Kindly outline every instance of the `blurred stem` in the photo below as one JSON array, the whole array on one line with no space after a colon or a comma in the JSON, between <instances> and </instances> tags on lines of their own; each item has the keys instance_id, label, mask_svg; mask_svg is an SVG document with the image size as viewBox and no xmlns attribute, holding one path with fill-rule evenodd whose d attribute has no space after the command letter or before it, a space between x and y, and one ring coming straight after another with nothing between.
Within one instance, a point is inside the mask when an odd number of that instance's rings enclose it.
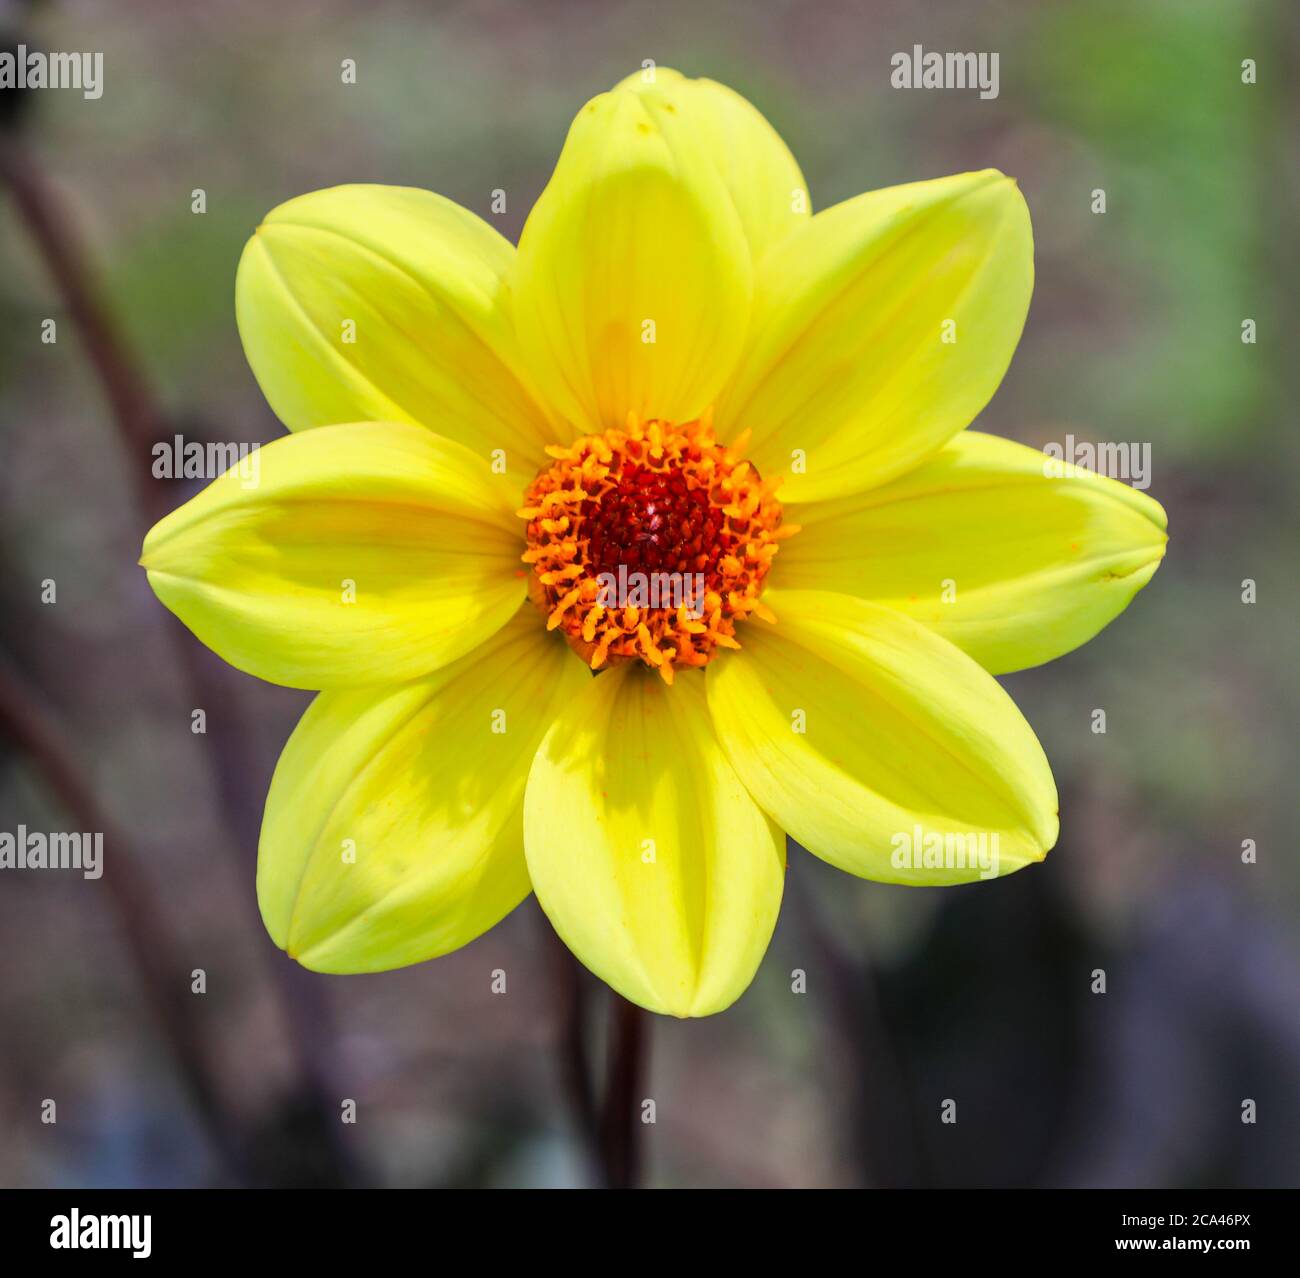
<instances>
[{"instance_id":1,"label":"blurred stem","mask_svg":"<svg viewBox=\"0 0 1300 1278\"><path fill-rule=\"evenodd\" d=\"M611 990L607 1083L600 1135L600 1141L607 1185L611 1188L633 1188L638 1184L641 1171L640 1133L643 1126L640 1116L642 1082L646 1071L649 1028L647 1013Z\"/></svg>"},{"instance_id":2,"label":"blurred stem","mask_svg":"<svg viewBox=\"0 0 1300 1278\"><path fill-rule=\"evenodd\" d=\"M580 1138L595 1170L602 1174L599 1134L599 1120L585 1042L588 1004L587 990L584 980L584 970L544 918L545 943L552 950L558 1023L555 1043L560 1079Z\"/></svg>"},{"instance_id":3,"label":"blurred stem","mask_svg":"<svg viewBox=\"0 0 1300 1278\"><path fill-rule=\"evenodd\" d=\"M555 1042L559 1074L574 1122L599 1183L610 1188L632 1188L640 1178L641 1087L647 1064L648 1018L643 1011L610 990L606 1084L602 1104L598 1107L586 1045L589 1005L586 971L544 919L546 942L553 952L555 975L554 985L558 1018Z\"/></svg>"},{"instance_id":4,"label":"blurred stem","mask_svg":"<svg viewBox=\"0 0 1300 1278\"><path fill-rule=\"evenodd\" d=\"M0 660L0 726L33 762L41 776L82 832L102 834L106 850L101 881L117 914L122 939L176 1059L183 1080L220 1161L240 1180L246 1172L235 1136L235 1125L221 1098L217 1080L209 1065L188 984L187 967L134 855L84 778L57 722L37 694L7 660Z\"/></svg>"},{"instance_id":5,"label":"blurred stem","mask_svg":"<svg viewBox=\"0 0 1300 1278\"><path fill-rule=\"evenodd\" d=\"M166 489L152 478L149 449L166 431L167 421L144 370L119 332L93 281L94 275L65 205L32 156L13 139L0 137L0 176L68 310L104 392L134 480L142 531L170 511L171 499ZM208 709L209 753L221 807L237 849L247 849L248 861L255 859L264 794L252 780L248 762L256 757L227 666L197 643L179 623L168 618L164 626L174 645L193 707ZM339 1127L327 1096L335 1092L326 1075L326 1064L333 1056L329 1009L318 982L292 964L276 963L270 971L298 1063L301 1093L314 1110L342 1181L353 1179L351 1160L338 1137Z\"/></svg>"},{"instance_id":6,"label":"blurred stem","mask_svg":"<svg viewBox=\"0 0 1300 1278\"><path fill-rule=\"evenodd\" d=\"M90 286L91 275L73 228L53 188L47 184L31 157L13 139L0 139L0 174L63 299L111 405L115 418L134 447L147 450L161 430L163 419L138 366L119 337L99 296Z\"/></svg>"}]
</instances>

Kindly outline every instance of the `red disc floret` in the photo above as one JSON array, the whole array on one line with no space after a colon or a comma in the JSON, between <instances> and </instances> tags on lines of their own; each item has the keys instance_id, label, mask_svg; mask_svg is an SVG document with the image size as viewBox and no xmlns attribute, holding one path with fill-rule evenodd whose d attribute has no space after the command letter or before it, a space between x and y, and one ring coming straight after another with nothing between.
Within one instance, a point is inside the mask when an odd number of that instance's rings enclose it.
<instances>
[{"instance_id":1,"label":"red disc floret","mask_svg":"<svg viewBox=\"0 0 1300 1278\"><path fill-rule=\"evenodd\" d=\"M683 472L658 473L641 464L626 462L614 488L601 497L583 502L579 511L588 540L588 559L593 571L617 573L621 564L630 571L700 573L713 576L722 555L734 547L738 538L726 529L726 516L711 503L707 491L690 487Z\"/></svg>"}]
</instances>

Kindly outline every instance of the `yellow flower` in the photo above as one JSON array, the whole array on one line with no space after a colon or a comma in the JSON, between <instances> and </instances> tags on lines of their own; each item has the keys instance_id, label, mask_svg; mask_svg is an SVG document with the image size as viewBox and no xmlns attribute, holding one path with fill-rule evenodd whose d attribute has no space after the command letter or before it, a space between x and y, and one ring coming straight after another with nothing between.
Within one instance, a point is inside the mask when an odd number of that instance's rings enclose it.
<instances>
[{"instance_id":1,"label":"yellow flower","mask_svg":"<svg viewBox=\"0 0 1300 1278\"><path fill-rule=\"evenodd\" d=\"M532 891L572 952L625 997L657 1012L701 1016L729 1006L748 986L772 934L783 889L785 832L828 862L867 879L916 884L970 882L1041 860L1057 839L1057 791L1038 740L994 677L1071 651L1115 617L1156 570L1165 546L1163 510L1138 491L1085 472L1045 475L1042 453L965 429L994 394L1020 337L1033 285L1029 212L1014 182L991 169L867 193L811 217L799 167L762 115L727 87L660 69L651 84L638 75L583 107L516 249L476 216L424 190L351 185L295 198L270 213L245 249L237 280L237 322L254 375L291 434L262 449L257 486L233 469L150 531L142 560L157 596L227 662L271 682L320 691L286 746L270 788L260 847L257 892L269 935L302 964L327 973L383 970L444 954L487 930ZM623 570L704 579L701 598L657 603L605 589Z\"/></svg>"}]
</instances>

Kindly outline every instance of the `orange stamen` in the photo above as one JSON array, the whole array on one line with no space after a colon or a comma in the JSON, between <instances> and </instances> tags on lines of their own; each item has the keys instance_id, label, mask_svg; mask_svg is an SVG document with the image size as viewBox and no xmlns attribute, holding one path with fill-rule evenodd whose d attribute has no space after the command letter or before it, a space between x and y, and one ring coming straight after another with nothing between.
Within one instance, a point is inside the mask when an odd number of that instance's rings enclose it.
<instances>
[{"instance_id":1,"label":"orange stamen","mask_svg":"<svg viewBox=\"0 0 1300 1278\"><path fill-rule=\"evenodd\" d=\"M710 412L698 421L677 424L628 416L627 426L545 450L555 460L531 482L518 515L527 521L526 563L531 565L530 593L545 617L596 670L609 663L638 659L672 683L675 666L702 667L722 648L739 649L735 625L753 615L772 622L776 617L758 600L780 541L798 529L782 523L782 506L773 494L779 481L764 481L751 461L742 460L748 431L724 449L714 438Z\"/></svg>"}]
</instances>

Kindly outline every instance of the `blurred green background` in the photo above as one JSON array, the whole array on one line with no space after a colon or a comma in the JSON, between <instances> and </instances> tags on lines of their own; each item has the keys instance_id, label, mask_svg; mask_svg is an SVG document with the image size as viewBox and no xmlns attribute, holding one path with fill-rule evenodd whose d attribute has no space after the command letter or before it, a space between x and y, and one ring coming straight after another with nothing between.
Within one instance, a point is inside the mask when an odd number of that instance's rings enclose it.
<instances>
[{"instance_id":1,"label":"blurred green background","mask_svg":"<svg viewBox=\"0 0 1300 1278\"><path fill-rule=\"evenodd\" d=\"M266 442L281 432L245 365L232 315L234 271L244 241L267 209L300 192L355 180L432 187L516 237L580 105L646 60L726 81L757 104L799 157L818 210L869 188L994 165L1019 179L1035 221L1037 283L1027 329L1006 381L977 424L1034 445L1064 438L1146 442L1171 535L1167 561L1125 615L1078 653L1006 681L1044 743L1062 790L1062 840L1043 867L991 884L929 892L845 880L803 852L791 854L787 909L754 987L730 1013L701 1023L655 1021L647 1094L658 1118L645 1132L646 1181L660 1185L1047 1184L1291 1184L1300 1180L1300 980L1294 778L1297 772L1297 217L1300 8L1283 0L1061 0L1057 3L565 2L96 4L0 4L0 27L35 48L103 50L104 97L44 91L4 105L4 146L18 147L84 239L109 312L157 393L169 435ZM558 1079L556 968L544 918L531 902L466 950L417 968L373 977L319 978L296 972L263 934L252 889L258 804L305 695L210 671L241 745L195 735L173 626L137 568L147 450L124 447L61 295L7 191L0 191L0 642L15 669L51 703L86 782L124 835L177 940L179 989L203 966L210 988L191 1013L220 1100L250 1151L242 1178L272 1183L563 1185L590 1181ZM232 1178L198 1119L124 947L124 925L99 884L61 875L0 878L0 1184L206 1184ZM914 46L1000 53L1000 96L890 88L890 57ZM0 830L73 828L20 743L0 756ZM592 1052L600 1056L602 990L583 982ZM170 510L196 487L177 479L154 499ZM358 1100L359 1122L339 1128L339 1097ZM58 1125L40 1123L44 1097L59 1098ZM959 1099L957 1126L938 1123L946 1097ZM510 973L509 994L491 994L492 969ZM59 320L58 344L40 343L44 318ZM790 993L793 968L808 971L808 994ZM340 83L341 59L357 60L357 84ZM1257 60L1258 84L1242 84L1241 59ZM1089 730L1093 707L1107 709L1107 734ZM1244 1097L1258 1101L1257 1124L1239 1121ZM1108 970L1108 993L1089 993L1096 967ZM1242 865L1242 840L1257 841L1258 864ZM58 604L40 602L45 578L58 581Z\"/></svg>"}]
</instances>

